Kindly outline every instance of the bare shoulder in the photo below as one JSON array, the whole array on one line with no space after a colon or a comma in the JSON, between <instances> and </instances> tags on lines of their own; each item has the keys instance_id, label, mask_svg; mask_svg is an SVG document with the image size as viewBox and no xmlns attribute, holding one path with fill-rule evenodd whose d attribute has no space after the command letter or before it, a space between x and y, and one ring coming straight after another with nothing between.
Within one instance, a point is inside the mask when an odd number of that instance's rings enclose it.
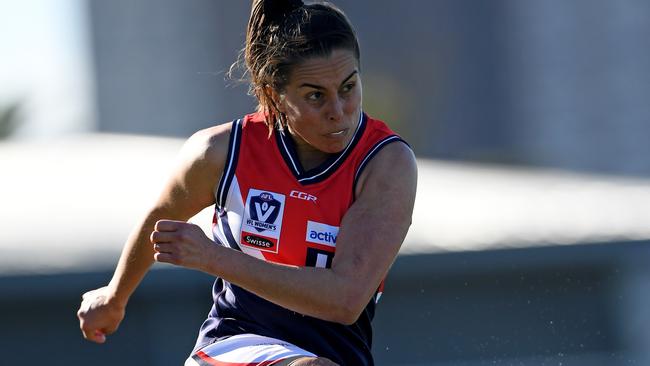
<instances>
[{"instance_id":1,"label":"bare shoulder","mask_svg":"<svg viewBox=\"0 0 650 366\"><path fill-rule=\"evenodd\" d=\"M192 160L199 160L212 166L221 167L223 166L227 155L230 133L232 127L232 123L224 123L218 125L200 130L196 132L188 138L183 147L182 155Z\"/></svg>"},{"instance_id":2,"label":"bare shoulder","mask_svg":"<svg viewBox=\"0 0 650 366\"><path fill-rule=\"evenodd\" d=\"M231 124L226 123L198 131L188 138L184 144L178 157L176 165L156 204L156 209L163 210L171 217L185 220L198 212L202 209L214 203L214 196L213 191L221 176L225 162L227 154Z\"/></svg>"},{"instance_id":3,"label":"bare shoulder","mask_svg":"<svg viewBox=\"0 0 650 366\"><path fill-rule=\"evenodd\" d=\"M384 189L394 186L400 186L403 193L407 195L410 191L414 196L417 182L417 166L415 157L411 148L403 142L397 141L385 146L374 156L362 173L359 179L356 189L357 198L362 196L364 191L367 191L370 186L377 187Z\"/></svg>"}]
</instances>

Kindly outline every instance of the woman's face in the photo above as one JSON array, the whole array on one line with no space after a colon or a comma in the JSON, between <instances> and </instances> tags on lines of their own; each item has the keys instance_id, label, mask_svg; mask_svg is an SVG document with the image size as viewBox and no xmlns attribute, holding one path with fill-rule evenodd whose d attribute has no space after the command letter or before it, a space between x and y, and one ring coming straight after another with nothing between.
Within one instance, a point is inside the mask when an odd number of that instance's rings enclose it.
<instances>
[{"instance_id":1,"label":"woman's face","mask_svg":"<svg viewBox=\"0 0 650 366\"><path fill-rule=\"evenodd\" d=\"M336 153L342 151L350 141L355 130L360 117L362 94L362 88L358 64L353 52L345 49L333 50L329 57L317 57L311 58L293 67L288 83L279 98L278 109L286 115L290 133L294 136L299 149L314 149L327 153Z\"/></svg>"}]
</instances>

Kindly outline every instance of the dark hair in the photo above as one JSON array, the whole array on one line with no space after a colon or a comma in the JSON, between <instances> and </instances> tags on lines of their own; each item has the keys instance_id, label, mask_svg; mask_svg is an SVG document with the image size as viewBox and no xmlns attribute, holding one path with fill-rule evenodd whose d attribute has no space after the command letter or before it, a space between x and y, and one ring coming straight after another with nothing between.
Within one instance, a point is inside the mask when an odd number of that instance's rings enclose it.
<instances>
[{"instance_id":1,"label":"dark hair","mask_svg":"<svg viewBox=\"0 0 650 366\"><path fill-rule=\"evenodd\" d=\"M356 34L345 14L332 4L322 2L307 5L299 0L254 0L247 29L246 44L243 51L246 69L250 84L249 92L258 98L258 110L265 112L267 123L271 129L277 120L283 121L283 117L278 110L266 89L267 85L279 93L286 85L293 66L311 57L329 56L336 49L345 49L353 51L358 62L361 58Z\"/></svg>"}]
</instances>

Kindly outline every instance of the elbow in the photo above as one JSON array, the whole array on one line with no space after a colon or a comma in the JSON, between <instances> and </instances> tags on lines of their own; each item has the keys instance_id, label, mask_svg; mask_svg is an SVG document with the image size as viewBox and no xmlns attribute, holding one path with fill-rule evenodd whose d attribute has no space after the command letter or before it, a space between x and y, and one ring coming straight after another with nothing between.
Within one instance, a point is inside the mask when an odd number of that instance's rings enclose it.
<instances>
[{"instance_id":1,"label":"elbow","mask_svg":"<svg viewBox=\"0 0 650 366\"><path fill-rule=\"evenodd\" d=\"M352 325L357 322L361 313L362 312L357 312L349 311L344 314L343 314L338 318L336 322L347 326Z\"/></svg>"},{"instance_id":2,"label":"elbow","mask_svg":"<svg viewBox=\"0 0 650 366\"><path fill-rule=\"evenodd\" d=\"M332 314L332 321L345 325L351 325L357 322L360 316L367 306L370 299L368 299L358 290L351 290L351 291L338 299L335 314Z\"/></svg>"}]
</instances>

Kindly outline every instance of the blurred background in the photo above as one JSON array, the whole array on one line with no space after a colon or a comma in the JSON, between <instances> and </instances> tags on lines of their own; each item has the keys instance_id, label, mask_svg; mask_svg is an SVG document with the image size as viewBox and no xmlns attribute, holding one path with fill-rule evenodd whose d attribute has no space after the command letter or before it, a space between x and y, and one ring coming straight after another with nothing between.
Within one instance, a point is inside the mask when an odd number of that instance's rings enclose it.
<instances>
[{"instance_id":1,"label":"blurred background","mask_svg":"<svg viewBox=\"0 0 650 366\"><path fill-rule=\"evenodd\" d=\"M420 179L412 228L393 267L376 316L373 350L377 365L650 365L650 170L650 2L643 0L458 1L454 0L350 1L334 1L346 12L357 29L361 45L365 112L386 122L412 145L419 160ZM181 365L210 306L210 275L156 265L133 297L119 332L102 347L82 340L75 314L82 292L107 284L130 228L155 198L184 139L198 129L230 121L255 108L246 85L225 76L242 45L250 7L248 0L110 0L0 0L0 359L0 364L19 364L36 357L53 365ZM192 220L209 231L209 208Z\"/></svg>"}]
</instances>

